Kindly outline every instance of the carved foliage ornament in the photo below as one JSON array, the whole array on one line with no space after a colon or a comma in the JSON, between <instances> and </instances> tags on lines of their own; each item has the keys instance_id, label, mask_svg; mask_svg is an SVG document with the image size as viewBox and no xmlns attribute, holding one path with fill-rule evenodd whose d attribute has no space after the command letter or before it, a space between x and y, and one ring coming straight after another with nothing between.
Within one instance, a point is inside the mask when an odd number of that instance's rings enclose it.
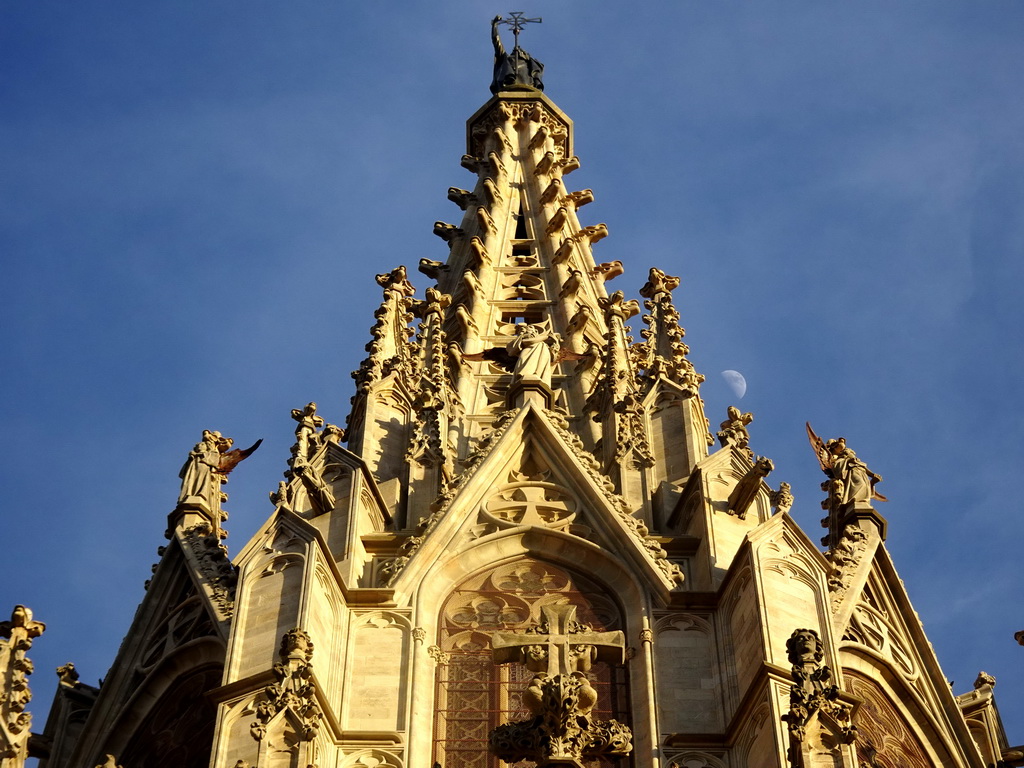
<instances>
[{"instance_id":1,"label":"carved foliage ornament","mask_svg":"<svg viewBox=\"0 0 1024 768\"><path fill-rule=\"evenodd\" d=\"M256 721L250 726L250 732L255 740L260 741L267 737L268 725L281 711L289 710L297 720L302 738L308 741L316 737L323 714L316 700L316 687L312 674L311 660L314 648L308 633L296 627L284 634L279 654L282 661L274 665L273 672L276 682L264 688L256 702Z\"/></svg>"},{"instance_id":2,"label":"carved foliage ornament","mask_svg":"<svg viewBox=\"0 0 1024 768\"><path fill-rule=\"evenodd\" d=\"M203 522L185 529L183 539L186 546L190 548L198 562L199 569L206 582L212 600L227 618L233 615L235 589L237 581L237 570L230 560L227 549L222 543L218 535L208 523Z\"/></svg>"}]
</instances>

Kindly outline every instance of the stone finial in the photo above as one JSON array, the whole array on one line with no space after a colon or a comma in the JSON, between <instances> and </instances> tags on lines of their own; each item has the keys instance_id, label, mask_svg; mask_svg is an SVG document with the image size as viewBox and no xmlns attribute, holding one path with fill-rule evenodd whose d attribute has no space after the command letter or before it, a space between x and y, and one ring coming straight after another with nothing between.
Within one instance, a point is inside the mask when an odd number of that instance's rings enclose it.
<instances>
[{"instance_id":1,"label":"stone finial","mask_svg":"<svg viewBox=\"0 0 1024 768\"><path fill-rule=\"evenodd\" d=\"M986 686L990 687L994 687L996 683L996 678L993 676L983 671L980 671L973 684L973 688L976 690L980 689Z\"/></svg>"},{"instance_id":2,"label":"stone finial","mask_svg":"<svg viewBox=\"0 0 1024 768\"><path fill-rule=\"evenodd\" d=\"M652 267L647 281L639 293L645 298L644 307L650 312L641 318L649 327L641 331L644 342L635 348L639 365L644 371L643 376L650 380L661 377L674 382L681 387L686 396L696 395L705 377L697 372L687 357L690 348L683 341L685 330L679 324L680 315L672 300L672 292L680 285L680 278L668 275L662 270Z\"/></svg>"},{"instance_id":3,"label":"stone finial","mask_svg":"<svg viewBox=\"0 0 1024 768\"><path fill-rule=\"evenodd\" d=\"M787 482L781 482L778 491L774 491L771 496L771 502L776 514L781 514L789 511L792 507L794 500L790 484Z\"/></svg>"},{"instance_id":4,"label":"stone finial","mask_svg":"<svg viewBox=\"0 0 1024 768\"><path fill-rule=\"evenodd\" d=\"M359 394L367 393L371 385L393 371L407 378L413 371L415 355L409 344L413 331L409 326L412 316L410 309L415 289L408 279L406 268L400 265L388 273L377 274L376 280L383 290L382 303L374 314L376 321L371 330L371 341L365 346L369 355L352 375L356 381Z\"/></svg>"},{"instance_id":5,"label":"stone finial","mask_svg":"<svg viewBox=\"0 0 1024 768\"><path fill-rule=\"evenodd\" d=\"M114 756L110 754L106 754L104 761L96 766L95 768L121 768Z\"/></svg>"},{"instance_id":6,"label":"stone finial","mask_svg":"<svg viewBox=\"0 0 1024 768\"><path fill-rule=\"evenodd\" d=\"M56 669L60 685L71 688L75 688L80 686L79 680L80 676L72 662L69 662L64 665Z\"/></svg>"},{"instance_id":7,"label":"stone finial","mask_svg":"<svg viewBox=\"0 0 1024 768\"><path fill-rule=\"evenodd\" d=\"M661 294L668 294L675 290L679 285L681 281L679 277L670 276L660 269L653 267L649 271L649 276L647 281L640 291L640 295L645 298L654 300Z\"/></svg>"},{"instance_id":8,"label":"stone finial","mask_svg":"<svg viewBox=\"0 0 1024 768\"><path fill-rule=\"evenodd\" d=\"M734 446L752 456L749 446L750 437L747 427L755 419L751 412L743 413L737 406L729 406L727 410L727 419L720 424L720 429L717 434L719 440L722 447Z\"/></svg>"},{"instance_id":9,"label":"stone finial","mask_svg":"<svg viewBox=\"0 0 1024 768\"><path fill-rule=\"evenodd\" d=\"M22 637L31 640L41 635L45 630L46 625L33 619L32 611L23 605L17 604L13 609L10 621L0 622L0 637L7 638L13 641L17 637ZM29 643L26 649L32 644Z\"/></svg>"}]
</instances>

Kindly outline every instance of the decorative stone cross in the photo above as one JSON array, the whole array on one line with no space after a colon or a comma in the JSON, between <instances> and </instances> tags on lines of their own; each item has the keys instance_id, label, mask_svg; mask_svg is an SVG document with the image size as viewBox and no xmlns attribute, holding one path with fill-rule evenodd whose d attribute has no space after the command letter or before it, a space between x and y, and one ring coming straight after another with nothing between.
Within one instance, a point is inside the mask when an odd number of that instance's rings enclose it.
<instances>
[{"instance_id":1,"label":"decorative stone cross","mask_svg":"<svg viewBox=\"0 0 1024 768\"><path fill-rule=\"evenodd\" d=\"M527 485L523 484L501 491L498 496L487 503L487 512L499 518L518 525L536 525L540 526L568 522L577 505L560 488L541 485ZM549 498L549 493L556 494L563 498Z\"/></svg>"},{"instance_id":2,"label":"decorative stone cross","mask_svg":"<svg viewBox=\"0 0 1024 768\"><path fill-rule=\"evenodd\" d=\"M590 715L599 697L586 675L595 660L621 666L625 660L625 640L622 631L596 632L576 620L576 606L542 606L543 621L540 626L522 633L496 633L491 637L495 663L520 662L536 673L523 694L523 703L535 716L528 720L503 724L491 731L489 739L492 752L502 760L512 763L522 760L533 760L539 767L584 768L588 758L600 755L621 757L632 751L632 734L628 726L615 720L599 721Z\"/></svg>"},{"instance_id":3,"label":"decorative stone cross","mask_svg":"<svg viewBox=\"0 0 1024 768\"><path fill-rule=\"evenodd\" d=\"M622 665L625 661L625 639L622 631L596 632L576 620L576 605L542 606L543 621L540 626L522 633L499 632L491 636L495 663L520 662L532 671L554 676L588 671L594 661L600 661L613 665Z\"/></svg>"}]
</instances>

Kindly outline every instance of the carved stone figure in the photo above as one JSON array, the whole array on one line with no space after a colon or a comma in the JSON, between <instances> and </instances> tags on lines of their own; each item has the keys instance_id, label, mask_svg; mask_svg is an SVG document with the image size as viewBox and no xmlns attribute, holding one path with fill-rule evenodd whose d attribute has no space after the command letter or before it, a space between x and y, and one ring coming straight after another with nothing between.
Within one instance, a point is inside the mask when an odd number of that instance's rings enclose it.
<instances>
[{"instance_id":1,"label":"carved stone figure","mask_svg":"<svg viewBox=\"0 0 1024 768\"><path fill-rule=\"evenodd\" d=\"M59 684L67 687L74 688L80 686L79 680L80 676L73 663L70 662L55 669L59 679Z\"/></svg>"},{"instance_id":2,"label":"carved stone figure","mask_svg":"<svg viewBox=\"0 0 1024 768\"><path fill-rule=\"evenodd\" d=\"M598 721L590 715L597 701L597 694L586 675L593 663L599 661L619 665L625 663L625 640L622 632L595 632L588 626L576 621L576 606L542 606L543 623L524 633L497 632L491 637L495 663L519 662L536 673L523 695L523 702L535 716L531 720L509 723L494 729L490 735L491 750L501 759L511 763L521 760L534 760L539 768L556 765L583 765L583 758L602 755L623 756L632 751L632 733L628 727L614 720Z\"/></svg>"},{"instance_id":3,"label":"carved stone figure","mask_svg":"<svg viewBox=\"0 0 1024 768\"><path fill-rule=\"evenodd\" d=\"M992 687L996 686L996 678L993 676L983 671L980 671L973 684L973 688L976 690L980 689L985 686Z\"/></svg>"},{"instance_id":4,"label":"carved stone figure","mask_svg":"<svg viewBox=\"0 0 1024 768\"><path fill-rule=\"evenodd\" d=\"M522 28L515 25L516 19L507 22L499 15L492 20L491 38L494 49L494 71L490 91L495 94L502 90L524 86L543 91L543 64L536 60L518 45L518 31ZM504 48L498 30L499 23L511 24L517 39L513 49L509 54Z\"/></svg>"},{"instance_id":5,"label":"carved stone figure","mask_svg":"<svg viewBox=\"0 0 1024 768\"><path fill-rule=\"evenodd\" d=\"M824 442L814 432L808 422L806 427L810 443L818 459L822 470L832 481L829 489L831 506L842 507L851 503L861 503L869 505L872 500L887 501L886 497L875 490L875 485L881 481L882 477L871 471L846 444L846 440L842 437Z\"/></svg>"},{"instance_id":6,"label":"carved stone figure","mask_svg":"<svg viewBox=\"0 0 1024 768\"><path fill-rule=\"evenodd\" d=\"M295 431L296 445L293 451L297 459L309 459L312 447L313 451L318 441L318 429L324 426L325 420L316 414L317 406L316 402L310 402L302 409L295 409L291 410L291 417L298 423Z\"/></svg>"},{"instance_id":7,"label":"carved stone figure","mask_svg":"<svg viewBox=\"0 0 1024 768\"><path fill-rule=\"evenodd\" d=\"M220 460L220 451L218 447L218 436L210 430L203 430L201 441L195 445L178 475L182 481L178 503L182 504L192 500L200 500L212 507L219 507L219 486L222 480L216 473ZM212 504L216 492L217 504Z\"/></svg>"},{"instance_id":8,"label":"carved stone figure","mask_svg":"<svg viewBox=\"0 0 1024 768\"><path fill-rule=\"evenodd\" d=\"M516 359L513 371L513 383L526 382L539 382L550 388L556 352L559 346L557 336L538 324L521 324L516 326L516 337L506 345L507 353Z\"/></svg>"},{"instance_id":9,"label":"carved stone figure","mask_svg":"<svg viewBox=\"0 0 1024 768\"><path fill-rule=\"evenodd\" d=\"M486 349L479 353L464 354L462 359L475 361L490 360L513 374L512 384L525 383L539 383L550 390L554 365L565 360L579 360L586 357L561 346L559 336L541 324L516 324L515 335L504 347Z\"/></svg>"},{"instance_id":10,"label":"carved stone figure","mask_svg":"<svg viewBox=\"0 0 1024 768\"><path fill-rule=\"evenodd\" d=\"M729 513L744 519L760 488L762 480L775 468L773 463L768 457L761 457L755 462L753 467L742 477L728 497L728 509Z\"/></svg>"},{"instance_id":11,"label":"carved stone figure","mask_svg":"<svg viewBox=\"0 0 1024 768\"><path fill-rule=\"evenodd\" d=\"M262 438L247 449L232 449L234 439L225 437L219 432L204 429L201 440L193 449L178 475L182 480L178 505L198 505L218 516L214 522L219 527L220 521L227 515L220 512L220 503L226 499L226 495L220 491L220 486L228 481L228 475L238 464L257 450L262 442Z\"/></svg>"},{"instance_id":12,"label":"carved stone figure","mask_svg":"<svg viewBox=\"0 0 1024 768\"><path fill-rule=\"evenodd\" d=\"M791 768L804 768L811 763L804 759L804 753L808 738L807 729L815 724L816 719L824 714L832 719L840 732L843 743L852 743L856 737L856 730L850 720L850 709L839 701L839 691L833 680L829 666L820 664L824 654L823 644L816 631L809 629L796 629L787 641L787 654L792 667L793 684L790 689L790 710L781 717L788 725L790 740L788 755Z\"/></svg>"}]
</instances>

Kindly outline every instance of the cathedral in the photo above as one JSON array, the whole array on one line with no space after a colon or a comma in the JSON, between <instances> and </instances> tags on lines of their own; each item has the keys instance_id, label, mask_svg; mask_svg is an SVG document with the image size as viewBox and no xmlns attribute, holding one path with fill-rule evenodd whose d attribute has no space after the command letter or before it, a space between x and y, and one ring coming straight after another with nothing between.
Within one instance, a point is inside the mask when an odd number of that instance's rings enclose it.
<instances>
[{"instance_id":1,"label":"cathedral","mask_svg":"<svg viewBox=\"0 0 1024 768\"><path fill-rule=\"evenodd\" d=\"M623 263L598 261L606 224L583 222L594 191L572 188L574 123L544 91L542 64L519 46L522 14L492 20L493 94L468 120L462 165L475 179L472 188L447 190L461 218L433 225L449 257L390 268L376 277L381 294L346 424L328 424L312 402L293 410L295 439L270 517L242 548L228 554L221 486L253 450L211 429L203 431L182 468L180 496L167 519L167 543L112 667L99 688L82 683L73 665L65 665L48 717L28 715L31 645L46 627L20 604L0 630L0 767L19 768L32 758L43 768L493 768L504 765L645 768L999 768L1024 765L1024 752L1007 744L988 675L980 674L971 692L954 697L887 551L881 479L842 438L807 433L822 470L823 549L788 514L794 499L748 431L752 416L733 407L710 422L673 297L680 279L651 264L638 299L613 287ZM511 51L501 41L502 24L516 36Z\"/></svg>"}]
</instances>

